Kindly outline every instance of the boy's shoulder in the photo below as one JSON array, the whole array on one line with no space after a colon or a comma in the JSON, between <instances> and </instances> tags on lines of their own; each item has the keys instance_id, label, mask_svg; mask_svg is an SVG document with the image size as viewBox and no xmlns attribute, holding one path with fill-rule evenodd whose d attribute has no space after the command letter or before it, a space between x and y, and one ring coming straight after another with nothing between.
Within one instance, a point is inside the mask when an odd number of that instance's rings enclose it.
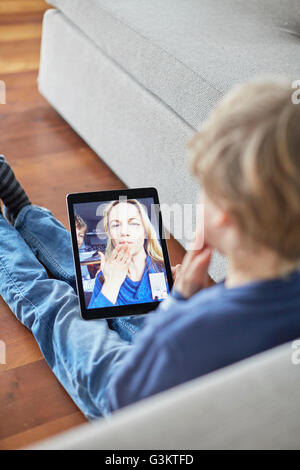
<instances>
[{"instance_id":1,"label":"boy's shoulder","mask_svg":"<svg viewBox=\"0 0 300 470\"><path fill-rule=\"evenodd\" d=\"M149 322L153 328L157 327L160 331L166 328L170 330L180 329L185 324L196 322L196 318L211 314L219 309L219 305L222 311L224 292L224 281L223 281L208 288L203 289L189 299L185 299L179 300L179 298L173 297L172 294L164 301L161 304L152 317L151 319L149 316Z\"/></svg>"},{"instance_id":2,"label":"boy's shoulder","mask_svg":"<svg viewBox=\"0 0 300 470\"><path fill-rule=\"evenodd\" d=\"M247 322L253 323L258 319L260 323L271 316L274 311L288 311L292 314L300 309L300 271L295 271L285 279L276 278L271 280L263 281L257 281L234 288L227 288L224 281L218 283L208 288L203 289L187 300L175 300L165 312L161 312L161 321L175 334L176 329L179 332L185 329L191 331L195 328L201 328L205 326L217 327L221 329L226 328L230 325L234 329L243 325L246 326Z\"/></svg>"},{"instance_id":3,"label":"boy's shoulder","mask_svg":"<svg viewBox=\"0 0 300 470\"><path fill-rule=\"evenodd\" d=\"M211 301L220 299L223 295L225 295L226 288L225 287L225 278L224 280L217 283L207 288L202 289L189 299L188 302L191 304L189 305L206 303L207 301Z\"/></svg>"},{"instance_id":4,"label":"boy's shoulder","mask_svg":"<svg viewBox=\"0 0 300 470\"><path fill-rule=\"evenodd\" d=\"M200 314L204 314L204 312L210 312L217 309L218 305L224 306L224 303L226 295L225 281L223 280L210 287L202 289L194 295L189 299L180 301L183 305L184 302L186 312L196 312Z\"/></svg>"}]
</instances>

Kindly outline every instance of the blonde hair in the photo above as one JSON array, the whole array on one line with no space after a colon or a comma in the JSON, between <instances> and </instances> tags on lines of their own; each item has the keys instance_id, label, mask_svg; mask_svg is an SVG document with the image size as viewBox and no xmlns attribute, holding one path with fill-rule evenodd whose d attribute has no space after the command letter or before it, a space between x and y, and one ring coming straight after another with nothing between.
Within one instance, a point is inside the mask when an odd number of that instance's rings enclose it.
<instances>
[{"instance_id":1,"label":"blonde hair","mask_svg":"<svg viewBox=\"0 0 300 470\"><path fill-rule=\"evenodd\" d=\"M126 201L122 201L116 200L108 204L105 208L103 217L104 229L108 236L108 240L105 253L106 256L110 256L111 252L114 247L111 239L108 234L109 234L109 229L108 225L109 217L110 212L113 207L120 203L127 203L135 205L137 208L141 218L146 233L146 237L144 245L146 253L150 256L151 260L155 263L162 264L163 262L163 257L162 250L157 238L156 233L146 212L143 206L135 199L127 199Z\"/></svg>"},{"instance_id":2,"label":"blonde hair","mask_svg":"<svg viewBox=\"0 0 300 470\"><path fill-rule=\"evenodd\" d=\"M236 87L225 97L211 113L201 129L188 144L192 154L188 164L191 172L202 184L209 197L222 207L226 208L236 222L240 231L252 246L258 243L271 249L283 258L295 261L300 258L300 106L292 103L292 88L290 82L279 80L256 80Z\"/></svg>"}]
</instances>

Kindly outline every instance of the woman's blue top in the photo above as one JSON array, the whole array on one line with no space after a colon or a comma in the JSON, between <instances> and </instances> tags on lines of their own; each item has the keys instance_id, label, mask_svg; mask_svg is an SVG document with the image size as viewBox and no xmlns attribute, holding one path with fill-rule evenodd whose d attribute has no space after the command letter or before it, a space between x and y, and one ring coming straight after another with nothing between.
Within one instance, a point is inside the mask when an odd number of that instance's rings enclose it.
<instances>
[{"instance_id":1,"label":"woman's blue top","mask_svg":"<svg viewBox=\"0 0 300 470\"><path fill-rule=\"evenodd\" d=\"M121 287L115 304L109 301L101 292L103 284L99 279L103 275L102 271L99 272L96 279L91 299L88 308L97 308L120 305L153 302L150 282L149 277L149 273L164 272L167 292L169 295L169 288L165 270L159 268L157 264L153 263L149 255L147 255L145 267L142 277L140 281L132 281L127 275Z\"/></svg>"}]
</instances>

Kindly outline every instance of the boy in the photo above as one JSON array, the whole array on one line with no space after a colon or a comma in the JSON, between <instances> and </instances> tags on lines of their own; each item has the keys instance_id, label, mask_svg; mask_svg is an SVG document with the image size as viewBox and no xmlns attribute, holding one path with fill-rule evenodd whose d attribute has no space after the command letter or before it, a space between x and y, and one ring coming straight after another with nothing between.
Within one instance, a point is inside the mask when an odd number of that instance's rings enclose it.
<instances>
[{"instance_id":1,"label":"boy","mask_svg":"<svg viewBox=\"0 0 300 470\"><path fill-rule=\"evenodd\" d=\"M187 253L181 266L177 267L174 288L171 294L152 315L148 315L143 329L131 340L125 341L102 320L85 322L79 317L77 297L70 286L73 271L67 231L44 209L27 203L15 217L10 218L13 228L0 216L0 286L1 294L18 318L33 332L50 367L85 415L90 419L109 414L113 411L151 395L299 337L300 329L300 107L292 104L290 83L269 81L248 83L234 89L215 109L190 144L192 155L189 168L202 185L200 201L204 203L204 232L205 246ZM212 247L228 256L228 272L225 281L205 289ZM48 279L24 242L23 238L51 271L58 262L64 282ZM64 240L65 257L57 260L54 238ZM5 196L7 190L3 187L0 194L6 205ZM24 268L25 256L29 269Z\"/></svg>"},{"instance_id":2,"label":"boy","mask_svg":"<svg viewBox=\"0 0 300 470\"><path fill-rule=\"evenodd\" d=\"M75 225L76 235L78 247L79 250L82 247L86 233L87 229L87 226L84 220L80 216L76 214L75 217Z\"/></svg>"}]
</instances>

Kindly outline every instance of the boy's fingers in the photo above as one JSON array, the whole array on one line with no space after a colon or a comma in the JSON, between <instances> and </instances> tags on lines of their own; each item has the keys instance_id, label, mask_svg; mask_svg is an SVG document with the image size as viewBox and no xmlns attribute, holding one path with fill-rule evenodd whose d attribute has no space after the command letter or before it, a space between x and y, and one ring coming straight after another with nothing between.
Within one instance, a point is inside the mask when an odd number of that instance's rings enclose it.
<instances>
[{"instance_id":1,"label":"boy's fingers","mask_svg":"<svg viewBox=\"0 0 300 470\"><path fill-rule=\"evenodd\" d=\"M199 259L199 261L203 260L202 261L204 264L209 261L212 254L212 249L208 247L207 247L200 253L195 257Z\"/></svg>"},{"instance_id":2,"label":"boy's fingers","mask_svg":"<svg viewBox=\"0 0 300 470\"><path fill-rule=\"evenodd\" d=\"M177 277L178 274L180 270L182 265L180 264L175 265L177 266L171 266L172 275L176 277Z\"/></svg>"},{"instance_id":3,"label":"boy's fingers","mask_svg":"<svg viewBox=\"0 0 300 470\"><path fill-rule=\"evenodd\" d=\"M182 266L184 267L190 264L194 257L194 253L193 255L192 251L188 251L185 255L183 259Z\"/></svg>"},{"instance_id":4,"label":"boy's fingers","mask_svg":"<svg viewBox=\"0 0 300 470\"><path fill-rule=\"evenodd\" d=\"M182 265L178 264L175 266L171 266L171 269L173 273L175 273L177 269Z\"/></svg>"},{"instance_id":5,"label":"boy's fingers","mask_svg":"<svg viewBox=\"0 0 300 470\"><path fill-rule=\"evenodd\" d=\"M193 260L199 255L205 254L207 249L211 251L211 248L206 245L204 245L204 247L200 250L191 250L186 253L184 257L183 264L183 266L187 266L190 265Z\"/></svg>"},{"instance_id":6,"label":"boy's fingers","mask_svg":"<svg viewBox=\"0 0 300 470\"><path fill-rule=\"evenodd\" d=\"M176 275L180 272L182 265L181 264L177 264L175 267L175 271Z\"/></svg>"},{"instance_id":7,"label":"boy's fingers","mask_svg":"<svg viewBox=\"0 0 300 470\"><path fill-rule=\"evenodd\" d=\"M203 252L199 253L192 261L190 267L190 271L197 270L201 270L202 272L206 272L208 268L211 258L212 251L210 248L206 248Z\"/></svg>"}]
</instances>

